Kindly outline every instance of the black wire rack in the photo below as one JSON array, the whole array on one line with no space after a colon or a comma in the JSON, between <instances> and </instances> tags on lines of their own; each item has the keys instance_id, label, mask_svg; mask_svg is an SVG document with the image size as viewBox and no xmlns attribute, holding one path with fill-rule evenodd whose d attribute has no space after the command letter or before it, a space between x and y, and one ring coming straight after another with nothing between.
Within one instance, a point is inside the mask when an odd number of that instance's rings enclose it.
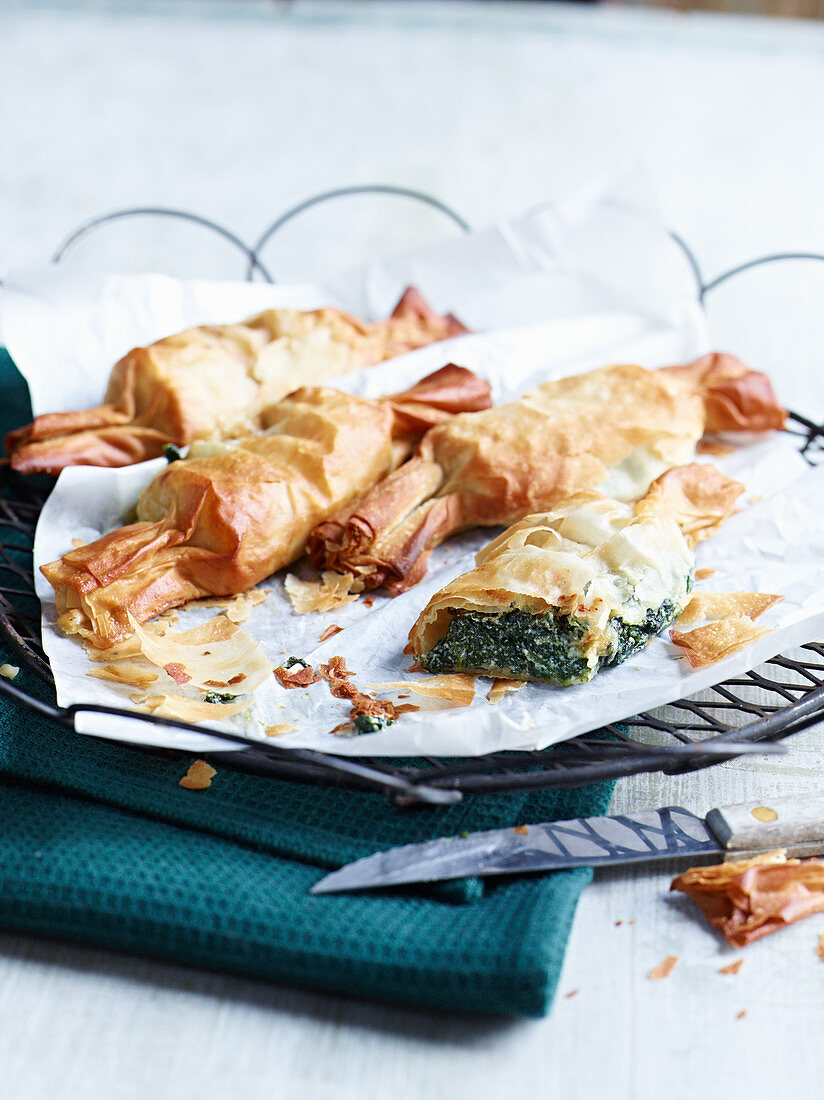
<instances>
[{"instance_id":1,"label":"black wire rack","mask_svg":"<svg viewBox=\"0 0 824 1100\"><path fill-rule=\"evenodd\" d=\"M213 735L233 745L232 751L207 754L213 763L263 776L382 792L400 806L456 802L466 794L547 788L567 788L647 772L678 773L701 769L804 730L824 718L824 642L815 642L776 656L762 666L660 710L644 713L541 751L507 751L474 758L397 760L375 757L353 758L309 750L289 749L236 734L215 731ZM18 662L33 673L53 699L54 679L40 641L40 604L35 594L32 551L36 521L54 483L50 478L23 478L6 466L0 467L0 639ZM469 222L441 201L416 190L388 185L364 185L327 191L295 205L274 220L251 246L215 221L186 211L151 206L115 211L89 220L72 232L56 250L53 260L60 263L80 240L116 221L149 216L186 220L221 236L244 254L247 279L276 280L260 253L288 222L321 203L356 195L388 195L423 203L446 216L461 230L469 230ZM24 709L49 717L73 733L78 715L93 712L127 716L150 724L202 734L205 727L113 707L81 704L62 708L0 678L0 691ZM778 253L749 260L706 282L695 255L679 235L672 234L694 276L698 301L731 278L758 266L789 260L824 261L822 253ZM824 427L792 412L786 430L796 438L801 452L811 465L824 462Z\"/></svg>"}]
</instances>

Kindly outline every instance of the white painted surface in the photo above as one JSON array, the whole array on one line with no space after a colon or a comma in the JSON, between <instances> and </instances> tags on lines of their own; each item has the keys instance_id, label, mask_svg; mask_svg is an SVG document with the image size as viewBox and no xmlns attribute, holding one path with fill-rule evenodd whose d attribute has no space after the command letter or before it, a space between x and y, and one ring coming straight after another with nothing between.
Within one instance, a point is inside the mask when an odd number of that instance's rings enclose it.
<instances>
[{"instance_id":1,"label":"white painted surface","mask_svg":"<svg viewBox=\"0 0 824 1100\"><path fill-rule=\"evenodd\" d=\"M380 180L431 190L478 222L527 206L589 178L629 154L647 161L671 224L694 245L708 274L767 250L824 250L824 208L819 197L824 158L824 26L543 5L259 3L182 2L136 5L7 3L0 8L1 111L0 268L42 260L74 225L99 211L136 203L184 206L216 218L250 238L288 204L329 185ZM3 1095L15 1098L328 1098L562 1097L566 1100L814 1096L820 1092L820 1037L824 1014L824 967L814 953L823 915L746 948L741 973L725 978L716 969L737 957L667 890L673 868L602 873L581 899L556 1008L544 1022L477 1022L368 1005L14 937L0 937L0 1061ZM754 274L714 299L709 310L718 339L776 374L784 399L824 416L824 377L820 369L824 272L804 263ZM818 788L824 760L820 731L795 737L788 757L740 762L682 778L639 777L618 786L616 810L680 803L699 812L721 803ZM374 248L406 243L400 227L386 224L402 207L386 204L377 227L363 208L342 233L336 216L306 222L268 256L286 276L300 276ZM235 274L231 252L145 225L110 244L89 242L87 258L129 257L146 267L174 255L171 270ZM682 958L667 981L650 983L645 973L670 952ZM434 235L443 223L409 210L414 235Z\"/></svg>"}]
</instances>

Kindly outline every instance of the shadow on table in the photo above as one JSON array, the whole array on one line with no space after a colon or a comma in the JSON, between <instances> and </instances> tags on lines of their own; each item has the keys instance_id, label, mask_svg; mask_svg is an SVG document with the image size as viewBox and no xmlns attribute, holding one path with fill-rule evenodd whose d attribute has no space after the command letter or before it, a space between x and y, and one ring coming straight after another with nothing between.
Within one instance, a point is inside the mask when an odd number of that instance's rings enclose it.
<instances>
[{"instance_id":1,"label":"shadow on table","mask_svg":"<svg viewBox=\"0 0 824 1100\"><path fill-rule=\"evenodd\" d=\"M153 986L158 989L240 1003L257 1008L394 1035L407 1036L442 1046L451 1044L462 1047L482 1043L519 1025L524 1021L495 1016L474 1015L458 1016L432 1009L414 1009L331 994L298 989L185 967L100 949L92 949L69 943L0 933L0 957L47 967L58 967L84 974L96 974L101 977ZM448 1018L448 1032L443 1026Z\"/></svg>"}]
</instances>

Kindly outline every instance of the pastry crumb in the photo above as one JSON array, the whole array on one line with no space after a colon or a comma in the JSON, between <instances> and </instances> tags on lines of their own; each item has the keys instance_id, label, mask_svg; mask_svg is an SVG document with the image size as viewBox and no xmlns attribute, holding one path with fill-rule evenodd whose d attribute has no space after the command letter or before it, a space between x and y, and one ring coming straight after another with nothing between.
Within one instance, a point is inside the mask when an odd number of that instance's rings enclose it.
<instances>
[{"instance_id":1,"label":"pastry crumb","mask_svg":"<svg viewBox=\"0 0 824 1100\"><path fill-rule=\"evenodd\" d=\"M19 674L20 670L18 666L14 666L5 662L4 664L0 665L0 676L12 680Z\"/></svg>"},{"instance_id":2,"label":"pastry crumb","mask_svg":"<svg viewBox=\"0 0 824 1100\"><path fill-rule=\"evenodd\" d=\"M740 970L745 959L741 958L728 965L720 968L719 967L718 973L724 975L736 975Z\"/></svg>"},{"instance_id":3,"label":"pastry crumb","mask_svg":"<svg viewBox=\"0 0 824 1100\"><path fill-rule=\"evenodd\" d=\"M265 733L267 737L276 737L281 736L298 728L297 724L293 722L284 722L270 725L265 727Z\"/></svg>"},{"instance_id":4,"label":"pastry crumb","mask_svg":"<svg viewBox=\"0 0 824 1100\"><path fill-rule=\"evenodd\" d=\"M310 686L320 681L321 677L316 674L312 666L299 658L290 657L285 664L274 668L273 673L283 688L290 689Z\"/></svg>"},{"instance_id":5,"label":"pastry crumb","mask_svg":"<svg viewBox=\"0 0 824 1100\"><path fill-rule=\"evenodd\" d=\"M680 959L678 955L669 955L660 963L650 970L647 976L649 980L660 980L669 976Z\"/></svg>"},{"instance_id":6,"label":"pastry crumb","mask_svg":"<svg viewBox=\"0 0 824 1100\"><path fill-rule=\"evenodd\" d=\"M185 776L180 779L179 786L189 790L204 790L210 788L212 779L217 773L215 769L205 761L197 758L190 766Z\"/></svg>"},{"instance_id":7,"label":"pastry crumb","mask_svg":"<svg viewBox=\"0 0 824 1100\"><path fill-rule=\"evenodd\" d=\"M581 990L577 988L570 991L565 994L565 998L568 999L575 997Z\"/></svg>"},{"instance_id":8,"label":"pastry crumb","mask_svg":"<svg viewBox=\"0 0 824 1100\"><path fill-rule=\"evenodd\" d=\"M163 666L164 670L174 681L177 685L183 685L189 682L191 678L187 673L183 664L179 662L171 662Z\"/></svg>"},{"instance_id":9,"label":"pastry crumb","mask_svg":"<svg viewBox=\"0 0 824 1100\"><path fill-rule=\"evenodd\" d=\"M816 952L820 960L824 963L824 933L821 933L816 950Z\"/></svg>"},{"instance_id":10,"label":"pastry crumb","mask_svg":"<svg viewBox=\"0 0 824 1100\"><path fill-rule=\"evenodd\" d=\"M335 624L330 624L322 633L319 638L319 642L323 642L341 632L343 628Z\"/></svg>"},{"instance_id":11,"label":"pastry crumb","mask_svg":"<svg viewBox=\"0 0 824 1100\"><path fill-rule=\"evenodd\" d=\"M736 1014L736 1019L740 1020L741 1019L745 1018L747 1014L747 1011L748 1010L744 1009L742 1010Z\"/></svg>"}]
</instances>

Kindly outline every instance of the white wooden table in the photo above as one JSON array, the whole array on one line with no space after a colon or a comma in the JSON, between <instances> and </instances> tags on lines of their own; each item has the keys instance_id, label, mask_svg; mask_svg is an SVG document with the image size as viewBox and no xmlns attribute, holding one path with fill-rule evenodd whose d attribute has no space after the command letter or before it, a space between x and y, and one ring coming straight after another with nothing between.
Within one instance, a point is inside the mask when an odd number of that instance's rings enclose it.
<instances>
[{"instance_id":1,"label":"white wooden table","mask_svg":"<svg viewBox=\"0 0 824 1100\"><path fill-rule=\"evenodd\" d=\"M250 239L290 202L332 185L378 181L418 187L448 200L476 223L538 203L634 156L647 163L669 222L694 246L708 275L765 251L824 250L824 26L531 4L260 3L26 4L7 1L0 9L4 109L1 116L0 267L43 261L72 227L102 210L137 204L186 207L220 220ZM3 1096L32 1100L57 1097L350 1098L562 1097L566 1100L819 1095L824 968L814 951L824 918L813 918L748 948L738 976L720 976L717 968L738 957L667 891L672 868L602 873L581 899L555 1010L543 1022L467 1021L284 989L15 936L0 936L0 1076ZM709 312L717 340L772 372L787 403L824 418L824 375L821 371L823 272L810 262L754 273L712 299ZM720 802L818 787L824 763L823 733L814 730L794 739L786 758L743 761L677 779L640 777L618 785L616 810L678 803L701 812ZM285 275L305 274L372 248L405 243L355 210L347 233L333 235L323 256L305 254L299 232L270 256ZM225 264L227 254L181 243L181 272ZM682 960L666 982L647 982L646 972L670 952ZM161 245L149 232L130 236L131 255ZM431 236L443 227L416 214L408 224Z\"/></svg>"}]
</instances>

